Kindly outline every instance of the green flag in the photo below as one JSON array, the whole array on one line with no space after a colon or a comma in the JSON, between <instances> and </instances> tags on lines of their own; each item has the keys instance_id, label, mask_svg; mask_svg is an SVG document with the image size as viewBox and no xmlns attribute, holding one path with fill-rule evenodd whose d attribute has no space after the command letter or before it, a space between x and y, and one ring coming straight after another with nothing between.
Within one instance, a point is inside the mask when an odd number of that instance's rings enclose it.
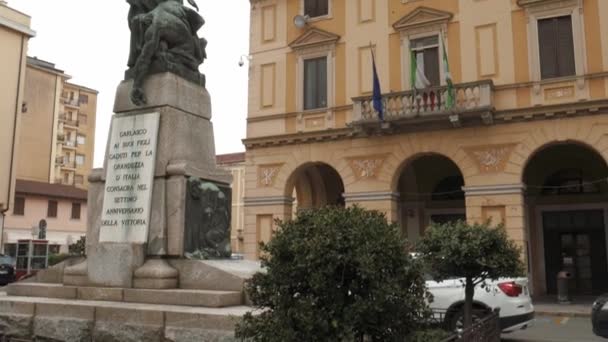
<instances>
[{"instance_id":1,"label":"green flag","mask_svg":"<svg viewBox=\"0 0 608 342\"><path fill-rule=\"evenodd\" d=\"M425 75L424 70L424 62L423 53L411 50L410 65L410 81L411 89L415 91L418 89L423 89L428 88L431 84ZM418 61L420 58L420 62Z\"/></svg>"},{"instance_id":2,"label":"green flag","mask_svg":"<svg viewBox=\"0 0 608 342\"><path fill-rule=\"evenodd\" d=\"M455 102L454 89L451 72L450 71L448 57L443 36L443 34L441 34L443 53L444 74L447 87L447 91L446 108L451 110L454 106Z\"/></svg>"}]
</instances>

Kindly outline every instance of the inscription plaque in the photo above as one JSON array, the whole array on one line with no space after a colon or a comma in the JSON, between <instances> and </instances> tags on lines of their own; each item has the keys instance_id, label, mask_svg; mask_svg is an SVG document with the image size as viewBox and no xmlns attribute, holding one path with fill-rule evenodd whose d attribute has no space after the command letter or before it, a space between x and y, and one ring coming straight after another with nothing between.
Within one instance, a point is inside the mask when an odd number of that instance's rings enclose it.
<instances>
[{"instance_id":1,"label":"inscription plaque","mask_svg":"<svg viewBox=\"0 0 608 342\"><path fill-rule=\"evenodd\" d=\"M106 178L99 242L143 243L147 242L150 216L158 131L159 127L160 112L117 117L112 118L111 128L106 157Z\"/></svg>"}]
</instances>

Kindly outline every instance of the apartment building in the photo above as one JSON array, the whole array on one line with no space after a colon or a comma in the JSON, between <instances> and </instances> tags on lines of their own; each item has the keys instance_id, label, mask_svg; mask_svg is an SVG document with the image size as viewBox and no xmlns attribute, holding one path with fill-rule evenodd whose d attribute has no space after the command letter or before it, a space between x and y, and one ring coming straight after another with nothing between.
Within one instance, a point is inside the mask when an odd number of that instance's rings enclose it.
<instances>
[{"instance_id":1,"label":"apartment building","mask_svg":"<svg viewBox=\"0 0 608 342\"><path fill-rule=\"evenodd\" d=\"M430 222L444 222L457 219L502 223L511 239L521 245L535 296L556 292L556 274L565 267L575 274L572 291L579 294L598 293L608 288L608 181L608 0L252 0L251 11L249 107L246 144L244 253L250 259L258 258L258 242L271 239L274 219L290 219L297 208L355 204L382 211L391 220L399 224L409 241L416 242ZM374 87L373 67L374 59L379 83Z\"/></svg>"},{"instance_id":2,"label":"apartment building","mask_svg":"<svg viewBox=\"0 0 608 342\"><path fill-rule=\"evenodd\" d=\"M75 186L82 189L87 189L87 176L93 166L93 155L97 98L98 91L68 82L71 77L62 70L56 68L54 64L37 58L28 57L27 62L25 97L21 118L22 133L20 140L20 155L17 175L18 179Z\"/></svg>"},{"instance_id":3,"label":"apartment building","mask_svg":"<svg viewBox=\"0 0 608 342\"><path fill-rule=\"evenodd\" d=\"M2 49L0 56L0 79L3 85L0 95L0 218L0 230L3 225L6 213L10 211L14 204L15 183L17 167L16 155L19 141L20 116L24 91L27 48L29 39L35 36L35 32L30 27L30 17L9 7L5 1L0 1L0 45Z\"/></svg>"},{"instance_id":4,"label":"apartment building","mask_svg":"<svg viewBox=\"0 0 608 342\"><path fill-rule=\"evenodd\" d=\"M76 241L86 233L86 223L87 177L93 165L93 156L97 99L98 91L69 82L70 76L50 62L34 57L27 57L24 94L19 113L20 121L20 133L16 159L16 180L14 204L5 220L2 238L2 246L6 254L14 255L17 240L37 237L37 228L43 219L47 225L47 237L53 253L67 252L68 245Z\"/></svg>"}]
</instances>

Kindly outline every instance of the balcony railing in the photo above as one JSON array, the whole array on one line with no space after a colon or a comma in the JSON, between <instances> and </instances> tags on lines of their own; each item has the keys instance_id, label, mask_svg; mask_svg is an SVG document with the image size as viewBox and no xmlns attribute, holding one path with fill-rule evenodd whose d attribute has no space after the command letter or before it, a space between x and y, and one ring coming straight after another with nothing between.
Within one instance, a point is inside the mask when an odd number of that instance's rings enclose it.
<instances>
[{"instance_id":1,"label":"balcony railing","mask_svg":"<svg viewBox=\"0 0 608 342\"><path fill-rule=\"evenodd\" d=\"M60 121L64 124L64 128L66 126L78 127L79 125L79 124L78 120L73 120L68 116L64 113L59 115L59 121Z\"/></svg>"},{"instance_id":2,"label":"balcony railing","mask_svg":"<svg viewBox=\"0 0 608 342\"><path fill-rule=\"evenodd\" d=\"M62 98L61 100L64 105L68 105L74 107L79 107L80 103L79 103L78 99Z\"/></svg>"},{"instance_id":3,"label":"balcony railing","mask_svg":"<svg viewBox=\"0 0 608 342\"><path fill-rule=\"evenodd\" d=\"M66 147L76 148L77 147L77 143L74 141L67 140L63 142L63 145Z\"/></svg>"},{"instance_id":4,"label":"balcony railing","mask_svg":"<svg viewBox=\"0 0 608 342\"><path fill-rule=\"evenodd\" d=\"M448 108L448 86L434 87L412 91L395 92L382 95L383 112L385 121L400 121L419 118L434 118L445 116L457 115L461 113L487 113L493 111L493 85L492 80L454 85L454 102L452 107ZM373 107L373 100L371 96L353 98L354 105L353 120L354 125L378 121L378 114ZM453 121L454 117L449 119Z\"/></svg>"}]
</instances>

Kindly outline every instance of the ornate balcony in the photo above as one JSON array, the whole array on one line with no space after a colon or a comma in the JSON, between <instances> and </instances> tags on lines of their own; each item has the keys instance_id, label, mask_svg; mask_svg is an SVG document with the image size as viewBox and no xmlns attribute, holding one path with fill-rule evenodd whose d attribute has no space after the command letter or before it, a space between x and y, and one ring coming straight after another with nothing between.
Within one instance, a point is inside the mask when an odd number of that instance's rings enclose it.
<instances>
[{"instance_id":1,"label":"ornate balcony","mask_svg":"<svg viewBox=\"0 0 608 342\"><path fill-rule=\"evenodd\" d=\"M447 91L447 86L426 88L415 91L407 91L390 93L381 95L385 122L382 127L397 126L403 126L412 124L442 121L458 127L465 121L478 121L488 124L492 124L494 111L493 98L493 84L491 80L468 83L454 84L455 99L452 108L448 108L447 103L448 96ZM353 98L353 121L351 125L355 127L378 127L379 122L378 113L374 110L372 96Z\"/></svg>"}]
</instances>

